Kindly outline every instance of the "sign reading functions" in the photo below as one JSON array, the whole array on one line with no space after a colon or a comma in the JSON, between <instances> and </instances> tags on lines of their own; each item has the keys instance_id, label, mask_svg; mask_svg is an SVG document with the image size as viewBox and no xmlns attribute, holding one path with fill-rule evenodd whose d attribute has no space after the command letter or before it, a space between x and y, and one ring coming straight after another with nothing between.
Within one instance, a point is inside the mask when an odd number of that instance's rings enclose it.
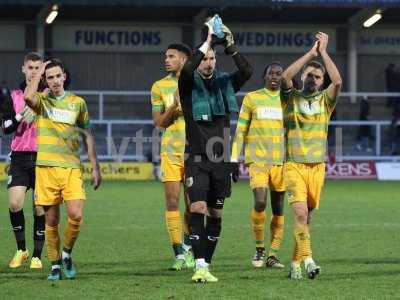
<instances>
[{"instance_id":1,"label":"sign reading functions","mask_svg":"<svg viewBox=\"0 0 400 300\"><path fill-rule=\"evenodd\" d=\"M61 25L53 27L53 49L60 51L74 51L125 52L156 52L164 50L170 43L174 42L178 43L182 41L182 31L179 27L163 26L100 26L90 25L86 26L70 25Z\"/></svg>"}]
</instances>

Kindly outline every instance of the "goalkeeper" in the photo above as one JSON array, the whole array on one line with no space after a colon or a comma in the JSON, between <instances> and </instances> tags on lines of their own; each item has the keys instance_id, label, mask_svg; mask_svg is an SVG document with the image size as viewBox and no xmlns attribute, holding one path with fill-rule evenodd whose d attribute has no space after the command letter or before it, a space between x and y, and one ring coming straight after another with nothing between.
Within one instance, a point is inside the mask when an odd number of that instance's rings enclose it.
<instances>
[{"instance_id":1,"label":"goalkeeper","mask_svg":"<svg viewBox=\"0 0 400 300\"><path fill-rule=\"evenodd\" d=\"M220 23L215 22L216 16L206 23L208 30L207 39L184 65L178 82L181 104L185 121L187 143L185 149L185 154L188 158L185 162L185 183L191 205L190 207L191 213L189 224L191 231L190 237L196 263L195 272L192 278L193 282L215 282L219 280L208 271L221 231L221 217L225 198L231 195L231 173L235 181L237 177L237 163L234 169L229 161L229 146L230 114L239 112L235 94L251 76L252 68L245 58L240 54L234 43L232 34L228 28ZM225 53L233 58L238 70L231 74L216 71L216 58L214 46L220 43L225 47ZM222 25L223 38L216 38L222 32L218 25Z\"/></svg>"}]
</instances>

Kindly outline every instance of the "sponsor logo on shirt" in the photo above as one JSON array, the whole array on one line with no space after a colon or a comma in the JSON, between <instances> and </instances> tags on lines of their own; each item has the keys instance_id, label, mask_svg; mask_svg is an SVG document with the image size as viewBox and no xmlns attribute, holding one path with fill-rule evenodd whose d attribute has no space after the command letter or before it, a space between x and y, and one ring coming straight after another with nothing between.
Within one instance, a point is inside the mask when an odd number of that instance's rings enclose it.
<instances>
[{"instance_id":1,"label":"sponsor logo on shirt","mask_svg":"<svg viewBox=\"0 0 400 300\"><path fill-rule=\"evenodd\" d=\"M46 108L48 116L52 121L74 125L75 124L76 116L76 112L71 111L57 108L53 107L49 108Z\"/></svg>"},{"instance_id":2,"label":"sponsor logo on shirt","mask_svg":"<svg viewBox=\"0 0 400 300\"><path fill-rule=\"evenodd\" d=\"M267 107L262 107L257 109L257 118L260 119L278 120L282 120L283 118L282 110L281 108Z\"/></svg>"}]
</instances>

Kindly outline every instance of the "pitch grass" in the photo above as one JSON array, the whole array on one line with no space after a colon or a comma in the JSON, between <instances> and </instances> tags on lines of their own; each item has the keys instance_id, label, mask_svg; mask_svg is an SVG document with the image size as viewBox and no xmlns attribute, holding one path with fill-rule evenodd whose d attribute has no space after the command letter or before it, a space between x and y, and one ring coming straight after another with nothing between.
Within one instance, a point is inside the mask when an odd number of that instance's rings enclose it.
<instances>
[{"instance_id":1,"label":"pitch grass","mask_svg":"<svg viewBox=\"0 0 400 300\"><path fill-rule=\"evenodd\" d=\"M233 198L227 201L224 213L222 237L213 262L212 271L220 280L217 284L197 285L190 282L191 271L174 272L166 270L173 260L164 223L164 205L162 184L155 182L136 182L130 183L106 182L97 193L89 189L84 224L74 252L74 257L78 271L78 279L70 281L64 280L53 284L46 280L49 264L44 257L45 267L43 271L30 271L26 265L21 270L10 270L7 265L16 248L9 226L5 189L1 192L0 219L0 299L48 299L52 298L79 299L304 299L388 299L399 298L400 266L400 195L399 183L381 182L329 182L325 185L321 210L315 215L312 233L312 244L316 261L322 266L322 275L315 280L291 281L287 279L288 268L282 271L262 269L253 269L250 263L254 248L249 226L249 215L252 203L249 189L245 182L234 185ZM293 245L291 213L287 206L286 234L280 257L285 264L289 264ZM25 210L27 217L27 246L32 249L31 232L32 220L30 202L26 201Z\"/></svg>"}]
</instances>

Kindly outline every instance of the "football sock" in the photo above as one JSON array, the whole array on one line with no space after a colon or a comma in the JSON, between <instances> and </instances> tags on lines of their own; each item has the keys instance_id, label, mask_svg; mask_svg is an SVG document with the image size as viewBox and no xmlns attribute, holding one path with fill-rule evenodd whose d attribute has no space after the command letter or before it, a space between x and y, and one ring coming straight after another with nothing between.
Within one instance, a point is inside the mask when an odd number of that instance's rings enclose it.
<instances>
[{"instance_id":1,"label":"football sock","mask_svg":"<svg viewBox=\"0 0 400 300\"><path fill-rule=\"evenodd\" d=\"M265 235L265 222L266 216L265 211L261 212L257 212L257 211L253 209L251 213L251 223L255 241L257 249L258 248L263 248L265 247L264 243Z\"/></svg>"},{"instance_id":2,"label":"football sock","mask_svg":"<svg viewBox=\"0 0 400 300\"><path fill-rule=\"evenodd\" d=\"M174 254L177 258L178 256L181 257L183 253L183 249L182 244L174 244L173 246Z\"/></svg>"},{"instance_id":3,"label":"football sock","mask_svg":"<svg viewBox=\"0 0 400 300\"><path fill-rule=\"evenodd\" d=\"M186 210L184 214L183 230L184 232L183 246L186 251L190 249L190 237L189 239L190 233L189 226L190 212Z\"/></svg>"},{"instance_id":4,"label":"football sock","mask_svg":"<svg viewBox=\"0 0 400 300\"><path fill-rule=\"evenodd\" d=\"M185 251L189 251L191 248L190 235L186 235L185 233L184 237L184 241L182 245L182 246Z\"/></svg>"},{"instance_id":5,"label":"football sock","mask_svg":"<svg viewBox=\"0 0 400 300\"><path fill-rule=\"evenodd\" d=\"M298 265L302 262L302 256L301 256L299 251L298 248L296 241L295 240L295 245L293 254L292 258L292 262Z\"/></svg>"},{"instance_id":6,"label":"football sock","mask_svg":"<svg viewBox=\"0 0 400 300\"><path fill-rule=\"evenodd\" d=\"M220 218L215 218L207 217L206 230L205 228L206 239L205 260L208 264L210 264L220 236L222 219Z\"/></svg>"},{"instance_id":7,"label":"football sock","mask_svg":"<svg viewBox=\"0 0 400 300\"><path fill-rule=\"evenodd\" d=\"M295 228L294 232L296 244L298 248L298 253L301 258L302 261L312 255L311 250L311 244L309 231L307 225L296 225Z\"/></svg>"},{"instance_id":8,"label":"football sock","mask_svg":"<svg viewBox=\"0 0 400 300\"><path fill-rule=\"evenodd\" d=\"M312 263L315 264L314 260L310 257L309 257L305 259L304 258L304 262L305 266L306 266Z\"/></svg>"},{"instance_id":9,"label":"football sock","mask_svg":"<svg viewBox=\"0 0 400 300\"><path fill-rule=\"evenodd\" d=\"M61 261L59 260L55 261L53 261L51 262L52 266L51 265L51 270L60 269L61 269Z\"/></svg>"},{"instance_id":10,"label":"football sock","mask_svg":"<svg viewBox=\"0 0 400 300\"><path fill-rule=\"evenodd\" d=\"M54 226L51 226L47 224L45 226L45 241L47 250L47 254L48 258L51 262L54 262L59 261L60 257L60 241L58 229L58 225Z\"/></svg>"},{"instance_id":11,"label":"football sock","mask_svg":"<svg viewBox=\"0 0 400 300\"><path fill-rule=\"evenodd\" d=\"M268 256L273 256L277 257L277 254L281 246L282 240L283 240L284 226L284 216L273 215L270 225L271 243L269 251Z\"/></svg>"},{"instance_id":12,"label":"football sock","mask_svg":"<svg viewBox=\"0 0 400 300\"><path fill-rule=\"evenodd\" d=\"M25 251L26 249L25 236L25 221L23 209L21 209L21 210L17 212L13 212L9 210L10 219L12 227L12 229L14 233L17 244L18 251L19 250Z\"/></svg>"},{"instance_id":13,"label":"football sock","mask_svg":"<svg viewBox=\"0 0 400 300\"><path fill-rule=\"evenodd\" d=\"M181 245L182 243L182 225L180 213L179 211L166 211L165 214L166 224L170 239L172 245Z\"/></svg>"},{"instance_id":14,"label":"football sock","mask_svg":"<svg viewBox=\"0 0 400 300\"><path fill-rule=\"evenodd\" d=\"M68 220L64 233L64 249L71 250L72 252L72 249L80 232L80 227L82 223L82 221L77 221L70 218L68 218Z\"/></svg>"},{"instance_id":15,"label":"football sock","mask_svg":"<svg viewBox=\"0 0 400 300\"><path fill-rule=\"evenodd\" d=\"M36 257L41 258L41 255L45 239L45 215L39 216L34 215L34 225L33 227L34 231L33 235L34 245L34 249L32 257Z\"/></svg>"},{"instance_id":16,"label":"football sock","mask_svg":"<svg viewBox=\"0 0 400 300\"><path fill-rule=\"evenodd\" d=\"M196 259L195 264L196 264L195 268L197 269L202 268L207 268L208 266L209 265L205 262L204 258L199 258L201 259Z\"/></svg>"},{"instance_id":17,"label":"football sock","mask_svg":"<svg viewBox=\"0 0 400 300\"><path fill-rule=\"evenodd\" d=\"M64 248L63 249L61 253L61 258L63 259L67 259L71 257L72 249L68 249Z\"/></svg>"},{"instance_id":18,"label":"football sock","mask_svg":"<svg viewBox=\"0 0 400 300\"><path fill-rule=\"evenodd\" d=\"M189 225L190 225L190 230L191 232L190 239L193 251L194 257L196 259L204 259L205 257L205 238L206 238L205 234L204 217L206 215L199 213L191 213Z\"/></svg>"}]
</instances>

